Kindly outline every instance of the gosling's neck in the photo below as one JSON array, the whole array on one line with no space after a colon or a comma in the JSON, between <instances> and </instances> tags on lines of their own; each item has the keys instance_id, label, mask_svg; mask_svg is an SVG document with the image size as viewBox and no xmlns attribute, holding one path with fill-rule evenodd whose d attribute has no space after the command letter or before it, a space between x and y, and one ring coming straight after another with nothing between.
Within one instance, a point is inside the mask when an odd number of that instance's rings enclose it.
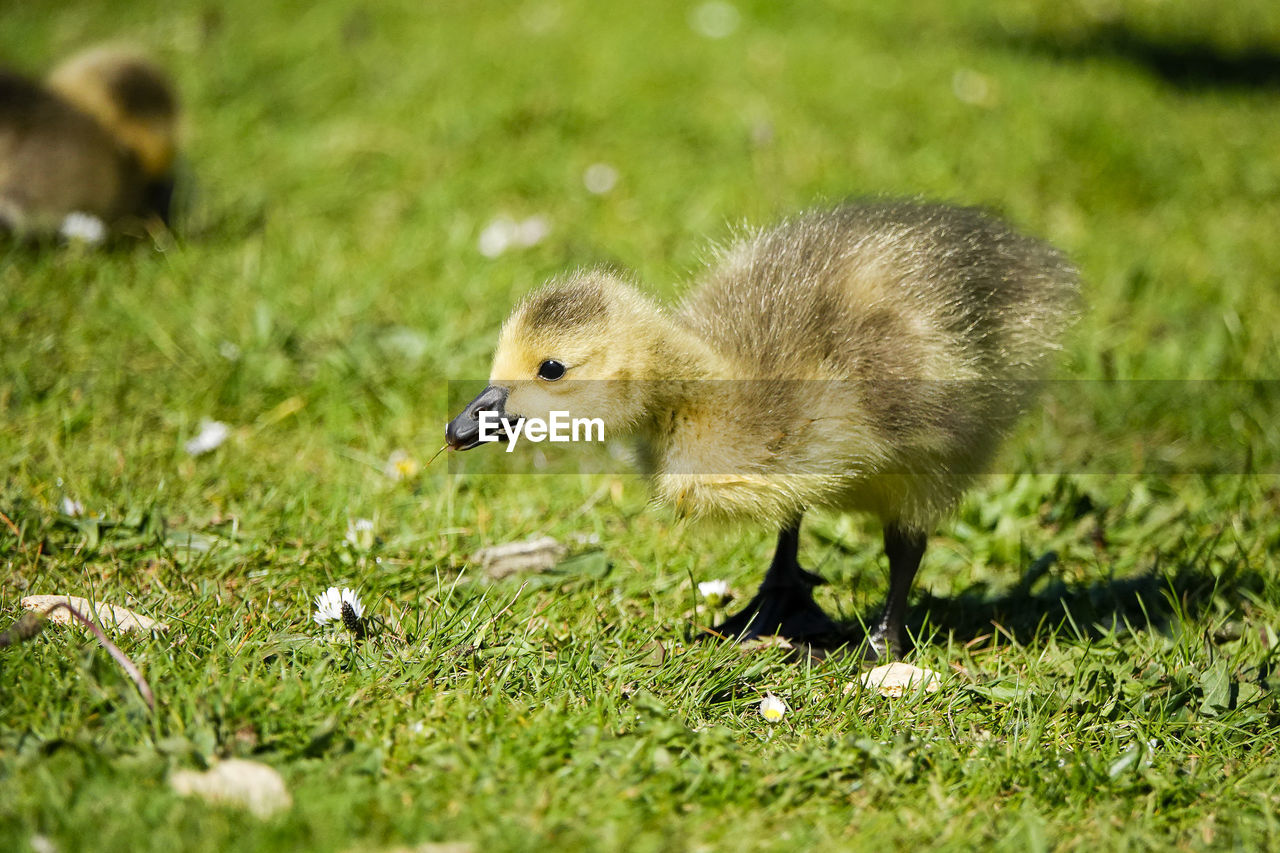
<instances>
[{"instance_id":1,"label":"gosling's neck","mask_svg":"<svg viewBox=\"0 0 1280 853\"><path fill-rule=\"evenodd\" d=\"M724 357L693 331L681 325L664 313L661 327L653 337L648 356L650 364L650 373L653 379L672 381L703 381L729 378L730 374Z\"/></svg>"},{"instance_id":2,"label":"gosling's neck","mask_svg":"<svg viewBox=\"0 0 1280 853\"><path fill-rule=\"evenodd\" d=\"M663 309L657 309L649 320L644 338L647 343L643 367L634 374L643 378L646 417L637 425L641 437L649 442L664 443L676 419L700 408L712 393L720 380L730 379L733 375L724 356L693 331L682 325Z\"/></svg>"}]
</instances>

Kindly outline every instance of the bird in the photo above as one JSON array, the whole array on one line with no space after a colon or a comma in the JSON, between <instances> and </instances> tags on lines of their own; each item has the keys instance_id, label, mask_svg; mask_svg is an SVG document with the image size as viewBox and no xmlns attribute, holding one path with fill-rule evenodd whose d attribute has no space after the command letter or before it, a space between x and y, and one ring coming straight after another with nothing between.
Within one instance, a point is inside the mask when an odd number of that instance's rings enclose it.
<instances>
[{"instance_id":1,"label":"bird","mask_svg":"<svg viewBox=\"0 0 1280 853\"><path fill-rule=\"evenodd\" d=\"M100 235L132 229L154 218L167 226L171 217L179 112L176 89L163 71L150 60L132 49L104 46L75 55L54 69L43 83L11 70L0 70L0 228L24 238L41 239L58 233L75 220L95 223Z\"/></svg>"},{"instance_id":2,"label":"bird","mask_svg":"<svg viewBox=\"0 0 1280 853\"><path fill-rule=\"evenodd\" d=\"M656 497L683 516L751 522L777 531L777 548L758 591L745 607L714 628L715 635L742 640L776 635L817 647L839 641L844 633L813 599L813 588L825 581L798 562L801 519L810 510L862 513L879 520L890 572L885 604L866 632L863 655L872 660L903 655L909 594L931 534L990 463L1003 438L1030 403L1079 307L1078 273L1062 252L980 208L906 199L872 198L805 210L768 229L743 230L713 251L713 260L675 307L662 306L618 271L586 268L552 280L520 301L500 330L487 387L446 426L446 445L459 452L481 445L480 418L486 411L513 422L558 411L601 419L608 437L632 436Z\"/></svg>"}]
</instances>

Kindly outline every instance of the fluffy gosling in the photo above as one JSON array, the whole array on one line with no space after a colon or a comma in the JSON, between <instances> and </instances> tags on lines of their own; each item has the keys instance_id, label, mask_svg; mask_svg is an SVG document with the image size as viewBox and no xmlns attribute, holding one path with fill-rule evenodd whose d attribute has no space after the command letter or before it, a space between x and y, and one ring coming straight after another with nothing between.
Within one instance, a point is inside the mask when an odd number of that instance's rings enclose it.
<instances>
[{"instance_id":1,"label":"fluffy gosling","mask_svg":"<svg viewBox=\"0 0 1280 853\"><path fill-rule=\"evenodd\" d=\"M608 271L585 271L548 284L520 303L501 330L488 387L447 426L446 443L457 451L479 446L479 412L547 418L553 410L604 420L606 436L635 435L657 496L689 515L751 520L780 530L776 552L759 591L746 607L717 628L720 634L745 639L776 633L808 643L830 642L840 631L813 599L812 588L823 581L797 561L801 516L812 507L869 513L881 521L891 577L885 607L867 639L867 656L901 655L908 596L932 529L956 504L1029 402L1051 352L1076 311L1077 274L1059 252L976 209L891 200L811 211L731 243L678 307L669 311Z\"/></svg>"}]
</instances>

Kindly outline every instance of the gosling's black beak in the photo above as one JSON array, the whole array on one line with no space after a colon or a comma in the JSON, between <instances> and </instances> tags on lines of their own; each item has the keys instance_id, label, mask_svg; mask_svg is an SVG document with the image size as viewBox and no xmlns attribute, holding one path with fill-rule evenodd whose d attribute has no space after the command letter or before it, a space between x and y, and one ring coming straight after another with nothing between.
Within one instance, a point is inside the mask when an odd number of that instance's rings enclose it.
<instances>
[{"instance_id":1,"label":"gosling's black beak","mask_svg":"<svg viewBox=\"0 0 1280 853\"><path fill-rule=\"evenodd\" d=\"M144 190L144 205L147 210L154 213L168 229L172 227L172 212L175 183L173 176L167 176L148 183Z\"/></svg>"},{"instance_id":2,"label":"gosling's black beak","mask_svg":"<svg viewBox=\"0 0 1280 853\"><path fill-rule=\"evenodd\" d=\"M446 442L452 450L469 450L481 444L480 433L480 413L485 412L493 412L500 418L506 417L505 406L509 393L508 389L490 385L465 407L463 411L446 426ZM500 428L496 432L500 440L506 440L506 431Z\"/></svg>"}]
</instances>

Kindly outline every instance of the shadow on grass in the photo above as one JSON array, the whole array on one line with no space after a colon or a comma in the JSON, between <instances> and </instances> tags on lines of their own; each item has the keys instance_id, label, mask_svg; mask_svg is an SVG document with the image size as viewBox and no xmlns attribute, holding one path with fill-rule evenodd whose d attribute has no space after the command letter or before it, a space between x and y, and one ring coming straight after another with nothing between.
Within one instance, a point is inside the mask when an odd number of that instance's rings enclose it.
<instances>
[{"instance_id":1,"label":"shadow on grass","mask_svg":"<svg viewBox=\"0 0 1280 853\"><path fill-rule=\"evenodd\" d=\"M1122 579L1108 579L1074 587L1056 579L1033 592L1039 578L1029 574L1018 587L992 596L985 587L976 587L946 598L925 594L913 605L907 627L910 635L926 643L942 642L949 636L961 644L1012 641L1022 645L1035 645L1050 635L1064 632L1081 639L1096 639L1108 633L1123 634L1131 630L1169 631L1175 622L1194 621L1213 611L1235 612L1244 593L1265 588L1263 573L1249 566L1233 566L1216 576L1199 566L1184 563L1167 571L1158 564L1140 575ZM1217 626L1219 634L1235 626Z\"/></svg>"},{"instance_id":2,"label":"shadow on grass","mask_svg":"<svg viewBox=\"0 0 1280 853\"><path fill-rule=\"evenodd\" d=\"M1027 48L1063 60L1116 59L1140 66L1170 85L1187 90L1232 89L1265 89L1280 88L1280 51L1259 47L1229 52L1191 33L1178 40L1160 40L1134 30L1122 23L1108 23L1064 32L999 33L992 38L1005 47Z\"/></svg>"},{"instance_id":3,"label":"shadow on grass","mask_svg":"<svg viewBox=\"0 0 1280 853\"><path fill-rule=\"evenodd\" d=\"M1054 636L1089 642L1110 634L1123 635L1136 631L1177 633L1180 625L1198 622L1211 614L1220 614L1220 621L1209 625L1215 641L1238 639L1244 626L1235 618L1247 593L1258 594L1268 586L1264 573L1242 561L1228 563L1217 575L1203 567L1202 555L1189 555L1169 569L1158 561L1143 573L1132 577L1101 579L1085 584L1069 584L1056 578L1042 583L1057 558L1051 553L1033 563L1015 588L994 591L983 583L946 598L923 592L910 606L906 623L908 648L952 643L979 648L1003 642L1034 647ZM797 643L796 660L864 658L867 626L875 624L881 613L879 605L856 618L837 620L837 633L811 643ZM712 635L693 631L690 638L706 640Z\"/></svg>"}]
</instances>

